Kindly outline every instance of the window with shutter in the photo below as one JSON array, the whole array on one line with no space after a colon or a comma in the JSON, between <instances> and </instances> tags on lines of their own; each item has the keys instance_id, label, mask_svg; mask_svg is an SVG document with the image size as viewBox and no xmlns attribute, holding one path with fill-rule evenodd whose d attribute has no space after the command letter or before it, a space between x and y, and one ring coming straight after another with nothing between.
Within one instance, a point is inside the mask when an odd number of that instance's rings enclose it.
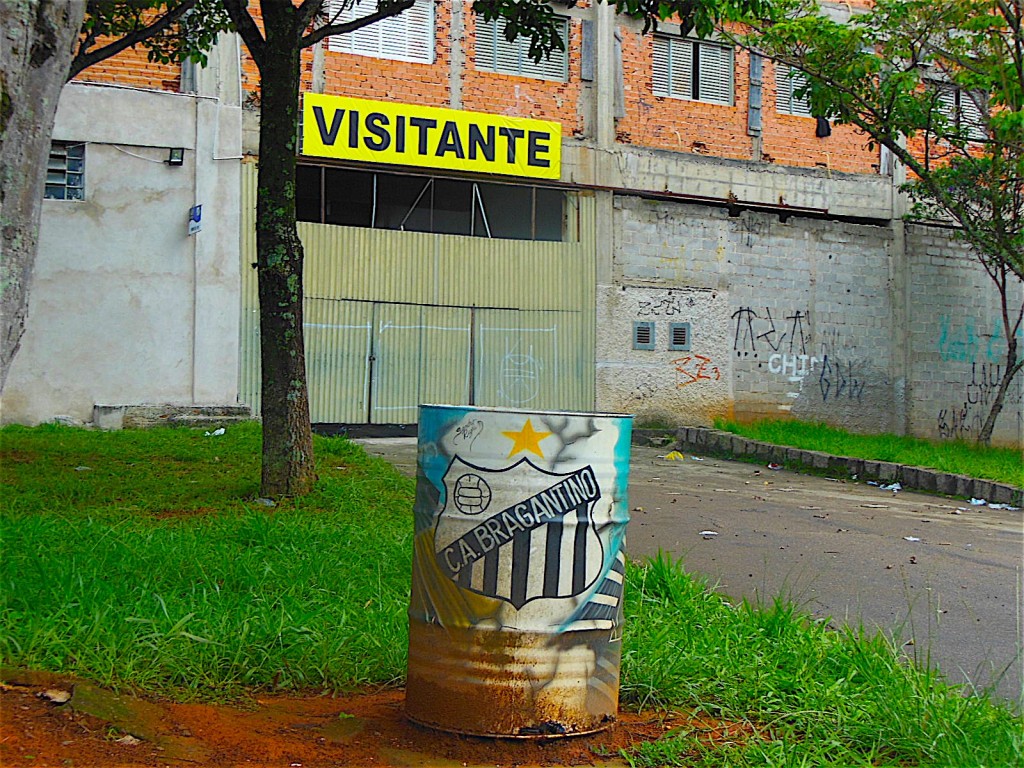
<instances>
[{"instance_id":1,"label":"window with shutter","mask_svg":"<svg viewBox=\"0 0 1024 768\"><path fill-rule=\"evenodd\" d=\"M733 105L734 75L734 53L731 47L658 35L654 37L653 76L653 95L727 105Z\"/></svg>"},{"instance_id":2,"label":"window with shutter","mask_svg":"<svg viewBox=\"0 0 1024 768\"><path fill-rule=\"evenodd\" d=\"M699 71L697 100L729 106L733 103L733 49L704 43L695 44Z\"/></svg>"},{"instance_id":3,"label":"window with shutter","mask_svg":"<svg viewBox=\"0 0 1024 768\"><path fill-rule=\"evenodd\" d=\"M776 109L777 113L808 117L812 116L810 102L807 96L800 97L796 95L807 83L806 75L799 70L776 62L775 69L776 95Z\"/></svg>"},{"instance_id":4,"label":"window with shutter","mask_svg":"<svg viewBox=\"0 0 1024 768\"><path fill-rule=\"evenodd\" d=\"M965 134L968 139L978 141L984 140L988 135L985 125L983 107L987 101L983 94L967 92L949 85L937 85L937 104L939 112L945 116L949 123Z\"/></svg>"},{"instance_id":5,"label":"window with shutter","mask_svg":"<svg viewBox=\"0 0 1024 768\"><path fill-rule=\"evenodd\" d=\"M479 15L476 19L475 60L477 70L516 75L532 78L565 82L568 78L568 59L567 50L553 50L549 56L536 63L529 55L529 37L519 37L511 43L504 36L504 21L499 25L498 20L486 21ZM568 43L568 19L561 18L556 20L558 34L567 47Z\"/></svg>"},{"instance_id":6,"label":"window with shutter","mask_svg":"<svg viewBox=\"0 0 1024 768\"><path fill-rule=\"evenodd\" d=\"M428 64L434 62L434 3L430 0L416 0L414 5L396 16L387 18L344 35L331 36L328 41L329 50L366 56ZM343 23L361 18L376 11L376 3L369 0L357 0L348 7L344 7L344 0L329 0L327 8L333 23Z\"/></svg>"},{"instance_id":7,"label":"window with shutter","mask_svg":"<svg viewBox=\"0 0 1024 768\"><path fill-rule=\"evenodd\" d=\"M983 140L988 137L982 107L986 104L986 100L978 94L972 94L960 91L960 113L961 125L967 131L969 139L976 140Z\"/></svg>"}]
</instances>

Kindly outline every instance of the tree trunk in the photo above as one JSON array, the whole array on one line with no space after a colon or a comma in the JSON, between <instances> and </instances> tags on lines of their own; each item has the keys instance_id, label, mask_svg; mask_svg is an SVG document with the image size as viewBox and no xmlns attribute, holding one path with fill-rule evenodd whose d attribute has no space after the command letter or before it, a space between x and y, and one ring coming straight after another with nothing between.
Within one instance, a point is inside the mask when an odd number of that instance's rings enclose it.
<instances>
[{"instance_id":1,"label":"tree trunk","mask_svg":"<svg viewBox=\"0 0 1024 768\"><path fill-rule=\"evenodd\" d=\"M262 494L269 497L308 493L316 480L306 379L303 330L303 249L296 230L295 203L296 141L300 71L300 53L291 3L264 3L264 23L267 37L266 54L261 67L261 115L256 227L261 339L263 447L262 452Z\"/></svg>"},{"instance_id":2,"label":"tree trunk","mask_svg":"<svg viewBox=\"0 0 1024 768\"><path fill-rule=\"evenodd\" d=\"M1016 375L1021 369L1021 362L1019 362L1017 353L1018 343L1015 336L1010 336L1008 344L1005 369L985 422L977 438L977 442L986 445L990 443L996 422L1002 410L1006 394ZM1012 334L1014 329L1009 329Z\"/></svg>"},{"instance_id":3,"label":"tree trunk","mask_svg":"<svg viewBox=\"0 0 1024 768\"><path fill-rule=\"evenodd\" d=\"M68 75L72 54L72 45L81 27L85 10L85 0L0 0L0 288L2 292L0 299L0 390L2 394L14 358L19 349L26 322L31 284L38 243L38 233L51 136L60 93Z\"/></svg>"}]
</instances>

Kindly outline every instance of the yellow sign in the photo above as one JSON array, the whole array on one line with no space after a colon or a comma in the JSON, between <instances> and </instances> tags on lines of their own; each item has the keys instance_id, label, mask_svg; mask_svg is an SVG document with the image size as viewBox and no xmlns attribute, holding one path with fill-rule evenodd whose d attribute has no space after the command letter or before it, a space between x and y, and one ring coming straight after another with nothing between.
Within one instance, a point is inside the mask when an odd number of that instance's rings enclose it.
<instances>
[{"instance_id":1,"label":"yellow sign","mask_svg":"<svg viewBox=\"0 0 1024 768\"><path fill-rule=\"evenodd\" d=\"M550 179L560 179L561 124L554 122L310 93L303 96L303 155L369 162Z\"/></svg>"}]
</instances>

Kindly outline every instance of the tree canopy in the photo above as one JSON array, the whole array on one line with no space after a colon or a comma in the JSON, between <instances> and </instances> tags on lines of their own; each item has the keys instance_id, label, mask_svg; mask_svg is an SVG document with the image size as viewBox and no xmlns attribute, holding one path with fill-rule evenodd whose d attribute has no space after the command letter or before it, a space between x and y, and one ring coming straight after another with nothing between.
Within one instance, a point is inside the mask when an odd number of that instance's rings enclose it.
<instances>
[{"instance_id":1,"label":"tree canopy","mask_svg":"<svg viewBox=\"0 0 1024 768\"><path fill-rule=\"evenodd\" d=\"M797 94L809 98L813 114L859 128L872 143L886 147L905 167L910 178L903 188L911 197L908 219L956 225L953 234L967 244L997 289L1006 348L999 386L977 440L988 443L1011 383L1024 366L1018 350L1024 306L1017 298L1024 275L1024 0L875 0L873 7L843 19L821 9L813 0L780 0L770 18L748 17L750 33L733 36L745 46L798 69L801 85Z\"/></svg>"},{"instance_id":2,"label":"tree canopy","mask_svg":"<svg viewBox=\"0 0 1024 768\"><path fill-rule=\"evenodd\" d=\"M887 147L912 174L908 190L917 204L914 215L953 220L983 260L1003 264L1024 280L1024 19L1023 0L877 0L873 8L841 20L802 0L783 0L770 20L752 18L754 33L738 37L742 43L796 68L807 76L802 95L808 95L815 114L858 127L875 143Z\"/></svg>"}]
</instances>

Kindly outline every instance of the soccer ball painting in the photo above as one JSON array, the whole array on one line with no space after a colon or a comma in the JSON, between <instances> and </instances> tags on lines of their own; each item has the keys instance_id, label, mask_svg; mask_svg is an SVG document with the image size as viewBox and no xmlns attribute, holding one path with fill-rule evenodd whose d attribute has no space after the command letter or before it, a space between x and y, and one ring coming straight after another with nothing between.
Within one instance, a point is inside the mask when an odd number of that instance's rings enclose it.
<instances>
[{"instance_id":1,"label":"soccer ball painting","mask_svg":"<svg viewBox=\"0 0 1024 768\"><path fill-rule=\"evenodd\" d=\"M487 483L477 474L463 474L456 482L454 490L454 501L457 508L463 513L469 515L481 514L487 508L491 501L491 490Z\"/></svg>"}]
</instances>

